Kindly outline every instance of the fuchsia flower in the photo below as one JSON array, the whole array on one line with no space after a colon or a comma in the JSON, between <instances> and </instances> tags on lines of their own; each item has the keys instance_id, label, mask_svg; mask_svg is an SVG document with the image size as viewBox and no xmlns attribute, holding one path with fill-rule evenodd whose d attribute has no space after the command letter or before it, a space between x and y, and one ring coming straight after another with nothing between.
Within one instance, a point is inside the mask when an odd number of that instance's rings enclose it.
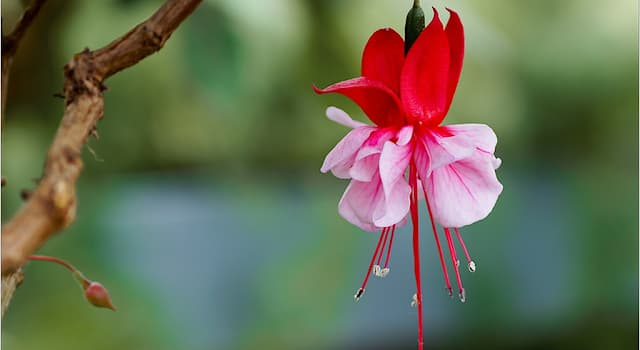
<instances>
[{"instance_id":1,"label":"fuchsia flower","mask_svg":"<svg viewBox=\"0 0 640 350\"><path fill-rule=\"evenodd\" d=\"M382 231L363 283L354 296L357 301L362 296L372 269L376 276L383 277L389 272L388 264L396 227L404 224L410 214L413 226L414 265L417 289L413 303L418 307L419 343L422 348L422 297L420 280L418 206L418 197L424 195L448 293L452 291L436 226L442 226L456 276L460 300L466 300L458 268L459 264L452 237L454 232L466 256L469 270L475 271L475 264L471 259L458 229L483 219L491 212L502 189L495 172L501 162L494 155L497 139L490 127L481 124L440 125L448 112L461 72L464 53L464 40L463 27L456 12L449 10L450 18L444 29L435 9L433 19L421 33L405 57L403 39L393 29L382 29L375 32L365 46L362 59L362 76L334 84L324 89L314 88L317 93L339 93L356 102L375 125L368 125L353 120L343 111L334 107L327 108L327 118L352 129L327 156L322 167L322 172L331 171L336 177L352 179L339 203L339 212L346 220L367 231ZM386 249L386 258L383 267L381 261Z\"/></svg>"}]
</instances>

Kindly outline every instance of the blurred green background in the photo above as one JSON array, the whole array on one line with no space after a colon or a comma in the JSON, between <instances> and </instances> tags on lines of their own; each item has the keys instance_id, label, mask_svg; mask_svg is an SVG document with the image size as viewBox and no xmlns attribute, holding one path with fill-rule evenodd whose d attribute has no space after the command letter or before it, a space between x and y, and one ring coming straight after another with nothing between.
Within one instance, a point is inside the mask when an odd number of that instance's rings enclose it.
<instances>
[{"instance_id":1,"label":"blurred green background","mask_svg":"<svg viewBox=\"0 0 640 350\"><path fill-rule=\"evenodd\" d=\"M409 227L398 231L389 277L372 281L359 304L352 301L378 237L351 226L339 217L335 206L348 182L318 172L324 156L347 131L324 117L325 107L336 104L361 120L367 119L353 103L340 96L314 96L310 84L326 85L358 75L362 47L375 29L390 26L401 32L410 1L384 0L280 0L258 1L206 0L172 37L163 50L107 81L105 117L98 125L99 140L92 139L84 152L85 168L80 179L78 217L74 225L48 242L41 252L70 260L91 278L106 284L118 309L116 313L89 307L69 274L54 264L32 263L2 323L2 347L8 349L416 349L416 314L409 305L414 288ZM592 0L479 1L423 1L424 8L451 6L460 13L466 30L466 57L460 84L446 123L477 122L489 124L500 137L496 154L504 160L497 174L506 188L489 218L462 230L479 271L463 274L468 300L464 305L446 295L431 234L422 227L426 343L429 349L634 349L638 347L638 13L636 1L605 2ZM2 192L2 221L8 220L21 204L20 190L33 188L63 110L63 101L52 96L62 89L62 68L74 53L103 46L149 16L161 2L149 0L50 0L21 44L10 77L5 129L2 134L2 174L9 182ZM2 29L6 32L22 10L21 0L2 1Z\"/></svg>"}]
</instances>

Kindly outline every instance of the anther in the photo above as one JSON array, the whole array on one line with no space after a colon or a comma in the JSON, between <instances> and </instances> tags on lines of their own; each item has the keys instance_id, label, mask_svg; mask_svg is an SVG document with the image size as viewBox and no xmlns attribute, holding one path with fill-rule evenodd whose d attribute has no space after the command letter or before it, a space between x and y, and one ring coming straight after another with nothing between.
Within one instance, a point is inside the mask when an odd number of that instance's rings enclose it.
<instances>
[{"instance_id":1,"label":"anther","mask_svg":"<svg viewBox=\"0 0 640 350\"><path fill-rule=\"evenodd\" d=\"M448 294L452 299L453 297L453 292L451 287L447 287L446 289Z\"/></svg>"},{"instance_id":2,"label":"anther","mask_svg":"<svg viewBox=\"0 0 640 350\"><path fill-rule=\"evenodd\" d=\"M459 296L461 302L464 303L466 300L466 293L464 288L463 287L460 291Z\"/></svg>"},{"instance_id":3,"label":"anther","mask_svg":"<svg viewBox=\"0 0 640 350\"><path fill-rule=\"evenodd\" d=\"M414 294L412 297L411 303L411 307L416 307L418 302L417 295L418 294Z\"/></svg>"},{"instance_id":4,"label":"anther","mask_svg":"<svg viewBox=\"0 0 640 350\"><path fill-rule=\"evenodd\" d=\"M359 288L354 296L354 298L356 302L360 300L360 299L364 293L365 289L361 288Z\"/></svg>"},{"instance_id":5,"label":"anther","mask_svg":"<svg viewBox=\"0 0 640 350\"><path fill-rule=\"evenodd\" d=\"M475 272L476 270L476 265L474 261L470 261L468 265L468 268L470 272Z\"/></svg>"},{"instance_id":6,"label":"anther","mask_svg":"<svg viewBox=\"0 0 640 350\"><path fill-rule=\"evenodd\" d=\"M373 274L378 277L381 277L381 267L378 265L374 265L373 268Z\"/></svg>"}]
</instances>

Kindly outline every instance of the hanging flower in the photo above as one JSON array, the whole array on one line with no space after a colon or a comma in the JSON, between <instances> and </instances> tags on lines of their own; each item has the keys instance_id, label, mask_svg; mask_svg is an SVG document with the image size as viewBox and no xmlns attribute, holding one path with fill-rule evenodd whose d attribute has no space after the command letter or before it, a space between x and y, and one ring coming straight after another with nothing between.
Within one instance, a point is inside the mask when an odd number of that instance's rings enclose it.
<instances>
[{"instance_id":1,"label":"hanging flower","mask_svg":"<svg viewBox=\"0 0 640 350\"><path fill-rule=\"evenodd\" d=\"M364 230L381 232L378 242L362 285L355 294L356 301L363 295L370 273L383 278L389 271L389 260L396 227L404 224L410 214L413 226L414 265L417 289L412 303L418 308L419 343L422 348L422 297L420 280L418 206L418 197L424 195L447 289L451 296L452 290L444 259L436 224L442 226L455 273L460 299L465 302L465 294L458 269L459 263L452 236L456 236L465 254L469 270L473 272L476 268L461 237L459 228L483 219L491 212L502 189L495 172L501 162L494 155L497 138L489 126L480 124L441 125L450 107L461 71L464 53L464 39L463 28L457 13L448 9L450 17L445 29L435 9L433 19L419 35L405 56L405 42L393 29L380 29L371 36L363 51L361 76L334 84L324 89L313 88L318 94L337 93L347 96L357 104L375 125L369 125L352 120L344 111L334 107L327 108L327 118L352 129L327 156L321 169L322 173L330 171L338 178L352 179L339 203L339 213L348 221ZM385 263L381 264L386 251Z\"/></svg>"}]
</instances>

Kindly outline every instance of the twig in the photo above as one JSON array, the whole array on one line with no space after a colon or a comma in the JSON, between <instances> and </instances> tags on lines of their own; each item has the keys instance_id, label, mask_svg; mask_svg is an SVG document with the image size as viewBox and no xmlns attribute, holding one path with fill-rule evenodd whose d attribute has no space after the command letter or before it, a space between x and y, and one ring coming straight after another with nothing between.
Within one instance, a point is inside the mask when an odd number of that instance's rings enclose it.
<instances>
[{"instance_id":1,"label":"twig","mask_svg":"<svg viewBox=\"0 0 640 350\"><path fill-rule=\"evenodd\" d=\"M20 42L27 30L34 20L42 7L47 0L34 0L30 6L26 9L10 34L2 37L2 58L1 95L2 126L4 126L4 114L7 91L7 86L9 73L12 62Z\"/></svg>"},{"instance_id":2,"label":"twig","mask_svg":"<svg viewBox=\"0 0 640 350\"><path fill-rule=\"evenodd\" d=\"M59 128L49 149L42 177L33 193L12 219L2 227L2 277L7 276L20 267L30 255L46 242L51 235L63 229L72 223L75 217L76 205L75 185L82 169L81 150L98 121L104 116L103 81L112 75L135 64L144 58L161 49L180 23L192 13L202 0L169 0L148 19L108 45L95 51L85 50L75 55L64 68L65 80L64 86L65 110ZM3 305L5 297L3 289Z\"/></svg>"},{"instance_id":3,"label":"twig","mask_svg":"<svg viewBox=\"0 0 640 350\"><path fill-rule=\"evenodd\" d=\"M1 282L1 311L3 316L5 311L9 305L15 290L20 284L23 280L24 276L21 269L20 269L10 274L2 277Z\"/></svg>"}]
</instances>

